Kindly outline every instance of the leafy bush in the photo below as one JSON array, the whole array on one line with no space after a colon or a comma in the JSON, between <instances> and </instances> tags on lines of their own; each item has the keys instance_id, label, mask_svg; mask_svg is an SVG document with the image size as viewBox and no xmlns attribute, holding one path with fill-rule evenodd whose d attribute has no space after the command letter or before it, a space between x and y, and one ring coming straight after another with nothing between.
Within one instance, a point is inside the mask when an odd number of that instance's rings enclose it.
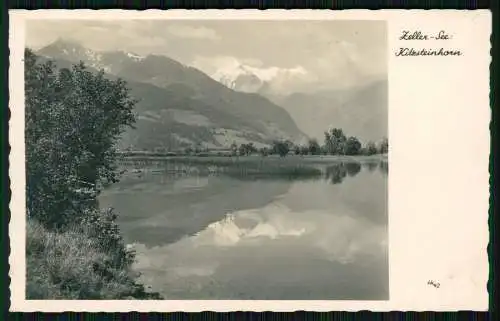
<instances>
[{"instance_id":1,"label":"leafy bush","mask_svg":"<svg viewBox=\"0 0 500 321\"><path fill-rule=\"evenodd\" d=\"M121 80L112 81L105 78L103 72L96 74L87 71L83 64L76 65L70 70L65 68L58 70L51 62L41 63L37 62L37 57L28 49L25 54L25 98L27 181L27 199L30 216L35 217L49 228L58 228L73 222L96 196L98 183L116 181L116 170L114 163L116 156L114 145L117 139L126 127L131 125L135 121L132 109L136 101L130 97L125 82Z\"/></svg>"},{"instance_id":2,"label":"leafy bush","mask_svg":"<svg viewBox=\"0 0 500 321\"><path fill-rule=\"evenodd\" d=\"M130 97L125 83L121 80L112 81L105 78L103 72L96 74L87 71L83 64L76 65L71 69L57 69L51 62L40 64L33 53L27 49L25 53L25 81L27 189L27 295L28 299L94 299L159 298L158 294L146 293L144 287L134 281L137 276L130 271L134 258L134 253L127 251L115 222L116 216L112 210L98 211L97 197L101 186L118 181L115 163L117 156L114 146L120 134L135 121L132 111L135 101Z\"/></svg>"}]
</instances>

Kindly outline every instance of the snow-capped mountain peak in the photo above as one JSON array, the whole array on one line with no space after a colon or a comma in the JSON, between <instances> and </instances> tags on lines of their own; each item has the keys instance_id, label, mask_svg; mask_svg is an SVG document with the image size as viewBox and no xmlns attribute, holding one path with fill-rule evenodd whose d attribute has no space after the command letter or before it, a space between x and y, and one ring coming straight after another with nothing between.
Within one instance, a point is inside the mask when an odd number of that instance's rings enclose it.
<instances>
[{"instance_id":1,"label":"snow-capped mountain peak","mask_svg":"<svg viewBox=\"0 0 500 321\"><path fill-rule=\"evenodd\" d=\"M214 79L231 89L244 92L257 92L275 90L279 92L289 87L292 83L303 81L307 78L308 74L304 67L298 66L291 68L282 68L274 66L264 67L258 67L244 64L234 60L219 68L210 76Z\"/></svg>"},{"instance_id":2,"label":"snow-capped mountain peak","mask_svg":"<svg viewBox=\"0 0 500 321\"><path fill-rule=\"evenodd\" d=\"M246 66L238 64L239 65L233 65L222 68L220 68L211 76L216 80L222 82L227 81L232 82L236 80L238 76L242 75L243 74L251 74L251 73Z\"/></svg>"},{"instance_id":3,"label":"snow-capped mountain peak","mask_svg":"<svg viewBox=\"0 0 500 321\"><path fill-rule=\"evenodd\" d=\"M228 67L217 70L211 77L224 85L229 88L234 90L246 92L253 92L257 91L264 83L266 79L261 79L255 72L255 68L241 64L229 66Z\"/></svg>"},{"instance_id":4,"label":"snow-capped mountain peak","mask_svg":"<svg viewBox=\"0 0 500 321\"><path fill-rule=\"evenodd\" d=\"M134 53L126 52L127 57L128 57L136 61L140 61L144 59L146 57L138 55Z\"/></svg>"},{"instance_id":5,"label":"snow-capped mountain peak","mask_svg":"<svg viewBox=\"0 0 500 321\"><path fill-rule=\"evenodd\" d=\"M109 71L109 69L103 62L103 55L100 53L84 47L77 43L72 41L59 38L51 44L39 50L38 53L44 56L54 58L62 58L67 60L76 62L83 61L87 65L94 68L99 69L104 69L105 71Z\"/></svg>"},{"instance_id":6,"label":"snow-capped mountain peak","mask_svg":"<svg viewBox=\"0 0 500 321\"><path fill-rule=\"evenodd\" d=\"M61 58L73 62L83 61L88 66L97 69L102 69L108 73L113 73L114 68L113 66L120 62L126 61L127 59L136 62L142 61L145 57L139 55L131 52L121 51L108 52L106 51L96 51L84 47L75 41L58 38L55 42L37 51L40 55L52 58Z\"/></svg>"},{"instance_id":7,"label":"snow-capped mountain peak","mask_svg":"<svg viewBox=\"0 0 500 321\"><path fill-rule=\"evenodd\" d=\"M231 89L235 90L235 81L233 78L226 75L220 75L213 77L213 78L221 83L225 86Z\"/></svg>"}]
</instances>

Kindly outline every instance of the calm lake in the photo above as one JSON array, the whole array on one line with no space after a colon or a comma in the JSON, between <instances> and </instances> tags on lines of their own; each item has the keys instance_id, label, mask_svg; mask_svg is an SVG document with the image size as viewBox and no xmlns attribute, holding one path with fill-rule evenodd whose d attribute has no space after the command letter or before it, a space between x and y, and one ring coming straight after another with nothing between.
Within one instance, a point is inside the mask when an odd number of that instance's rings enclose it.
<instances>
[{"instance_id":1,"label":"calm lake","mask_svg":"<svg viewBox=\"0 0 500 321\"><path fill-rule=\"evenodd\" d=\"M322 175L311 179L287 178L244 179L217 174L211 175L175 175L164 170L144 171L127 175L118 183L105 190L100 197L100 207L113 207L119 215L119 224L126 242L133 245L137 253L136 270L142 273L142 281L167 299L314 300L383 300L389 299L387 189L387 163L356 164L321 164Z\"/></svg>"}]
</instances>

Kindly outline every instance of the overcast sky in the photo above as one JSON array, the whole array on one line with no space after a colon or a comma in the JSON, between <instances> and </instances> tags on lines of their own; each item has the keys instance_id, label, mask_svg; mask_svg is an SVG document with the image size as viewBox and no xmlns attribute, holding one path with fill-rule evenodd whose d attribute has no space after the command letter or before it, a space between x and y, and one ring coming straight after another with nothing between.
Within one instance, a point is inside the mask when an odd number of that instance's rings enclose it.
<instances>
[{"instance_id":1,"label":"overcast sky","mask_svg":"<svg viewBox=\"0 0 500 321\"><path fill-rule=\"evenodd\" d=\"M100 21L42 20L38 21L34 20L27 23L26 36L27 46L38 49L60 38L77 41L86 47L96 50L122 50L144 55L154 53L168 56L184 64L196 67L212 76L217 73L231 73L241 64L251 67L261 78L273 78L276 86L285 85L330 84L334 87L350 86L374 78L385 78L387 74L386 25L383 21L234 21L159 21L137 20L109 22Z\"/></svg>"}]
</instances>

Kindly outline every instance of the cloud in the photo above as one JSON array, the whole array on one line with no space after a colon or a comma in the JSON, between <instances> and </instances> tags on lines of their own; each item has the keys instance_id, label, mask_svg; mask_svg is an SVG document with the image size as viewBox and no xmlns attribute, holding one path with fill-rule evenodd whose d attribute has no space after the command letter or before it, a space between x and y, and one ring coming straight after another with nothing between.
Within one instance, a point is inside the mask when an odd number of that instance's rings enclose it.
<instances>
[{"instance_id":1,"label":"cloud","mask_svg":"<svg viewBox=\"0 0 500 321\"><path fill-rule=\"evenodd\" d=\"M59 37L75 39L91 49L98 50L126 50L142 55L154 53L168 56L182 63L199 69L211 76L218 72L230 73L238 71L240 64L244 66L259 78L269 83L268 89L285 90L284 94L293 90L302 92L358 86L374 78L387 76L387 62L386 29L385 23L369 21L361 22L337 21L315 22L231 21L159 21L155 20L99 21L34 21L27 23L26 42L36 49L53 41Z\"/></svg>"},{"instance_id":2,"label":"cloud","mask_svg":"<svg viewBox=\"0 0 500 321\"><path fill-rule=\"evenodd\" d=\"M147 247L141 244L132 245L139 255L140 268L165 270L174 268L177 272L184 267L189 267L189 274L202 276L213 274L216 266L224 263L229 257L241 255L241 251L246 251L255 248L264 248L268 246L279 246L283 253L290 251L304 255L317 255L330 261L346 264L353 262L358 258L368 255L383 253L386 249L387 243L385 227L371 222L362 218L357 218L348 210L337 215L325 211L311 210L303 212L296 212L285 206L276 203L272 203L258 210L244 210L231 213L221 220L211 224L203 230L192 236L187 236L178 242L164 246ZM176 257L175 263L170 257Z\"/></svg>"},{"instance_id":3,"label":"cloud","mask_svg":"<svg viewBox=\"0 0 500 321\"><path fill-rule=\"evenodd\" d=\"M203 57L198 56L189 64L192 66L203 71L217 81L225 80L226 81L235 81L238 77L243 76L254 75L267 84L271 88L278 91L291 90L300 84L306 83L315 80L316 76L312 74L302 66L298 65L287 67L265 66L261 60L250 58L238 58L231 56L225 56Z\"/></svg>"},{"instance_id":4,"label":"cloud","mask_svg":"<svg viewBox=\"0 0 500 321\"><path fill-rule=\"evenodd\" d=\"M214 30L204 27L195 27L184 25L172 25L167 28L167 31L172 35L180 38L201 39L214 40L218 40L219 38L218 34Z\"/></svg>"},{"instance_id":5,"label":"cloud","mask_svg":"<svg viewBox=\"0 0 500 321\"><path fill-rule=\"evenodd\" d=\"M295 76L306 75L307 71L301 66L296 66L289 68L282 68L274 66L267 67L263 67L250 64L249 60L244 61L240 61L235 58L229 57L226 61L217 68L215 75L221 74L235 78L242 74L253 74L260 78L261 80L266 81L272 81L277 78L291 76Z\"/></svg>"},{"instance_id":6,"label":"cloud","mask_svg":"<svg viewBox=\"0 0 500 321\"><path fill-rule=\"evenodd\" d=\"M282 68L274 67L262 68L258 68L250 66L246 66L244 69L256 75L261 79L265 81L271 81L278 78L289 77L299 76L306 75L307 71L301 66L297 66L290 68Z\"/></svg>"},{"instance_id":7,"label":"cloud","mask_svg":"<svg viewBox=\"0 0 500 321\"><path fill-rule=\"evenodd\" d=\"M313 59L307 59L292 61L287 65L273 65L258 59L231 55L197 56L187 64L202 71L214 79L225 83L234 81L241 76L256 75L266 86L266 90L275 94L286 95L295 92L303 92L314 91L332 88L348 88L365 82L370 82L373 77L377 78L377 66L370 62L370 52L365 53L354 43L343 41L338 41L326 50L316 53ZM258 91L261 86L253 83L246 86L240 82L235 88L236 90L253 92ZM239 79L244 82L243 78Z\"/></svg>"},{"instance_id":8,"label":"cloud","mask_svg":"<svg viewBox=\"0 0 500 321\"><path fill-rule=\"evenodd\" d=\"M280 203L273 202L259 209L233 211L223 219L208 226L194 235L187 235L176 243L150 247L137 243L133 248L137 254L137 262L134 267L141 272L141 280L171 298L208 298L212 299L239 298L244 294L248 298L268 299L272 297L289 297L281 291L298 291L291 296L307 298L308 294L300 291L310 291L316 295L326 295L324 291L328 289L329 296L342 297L357 295L384 295L386 266L387 232L385 227L358 216L347 207L338 208L334 211L316 210L296 211ZM373 294L363 293L368 286ZM276 286L266 287L269 282Z\"/></svg>"},{"instance_id":9,"label":"cloud","mask_svg":"<svg viewBox=\"0 0 500 321\"><path fill-rule=\"evenodd\" d=\"M115 22L83 21L38 21L34 20L27 23L26 41L27 45L35 49L39 49L53 42L59 38L77 42L90 49L99 51L122 50L137 52L143 55L153 53L158 51L166 45L166 40L160 35L146 31L152 28L150 23L146 22L129 21L126 23Z\"/></svg>"}]
</instances>

